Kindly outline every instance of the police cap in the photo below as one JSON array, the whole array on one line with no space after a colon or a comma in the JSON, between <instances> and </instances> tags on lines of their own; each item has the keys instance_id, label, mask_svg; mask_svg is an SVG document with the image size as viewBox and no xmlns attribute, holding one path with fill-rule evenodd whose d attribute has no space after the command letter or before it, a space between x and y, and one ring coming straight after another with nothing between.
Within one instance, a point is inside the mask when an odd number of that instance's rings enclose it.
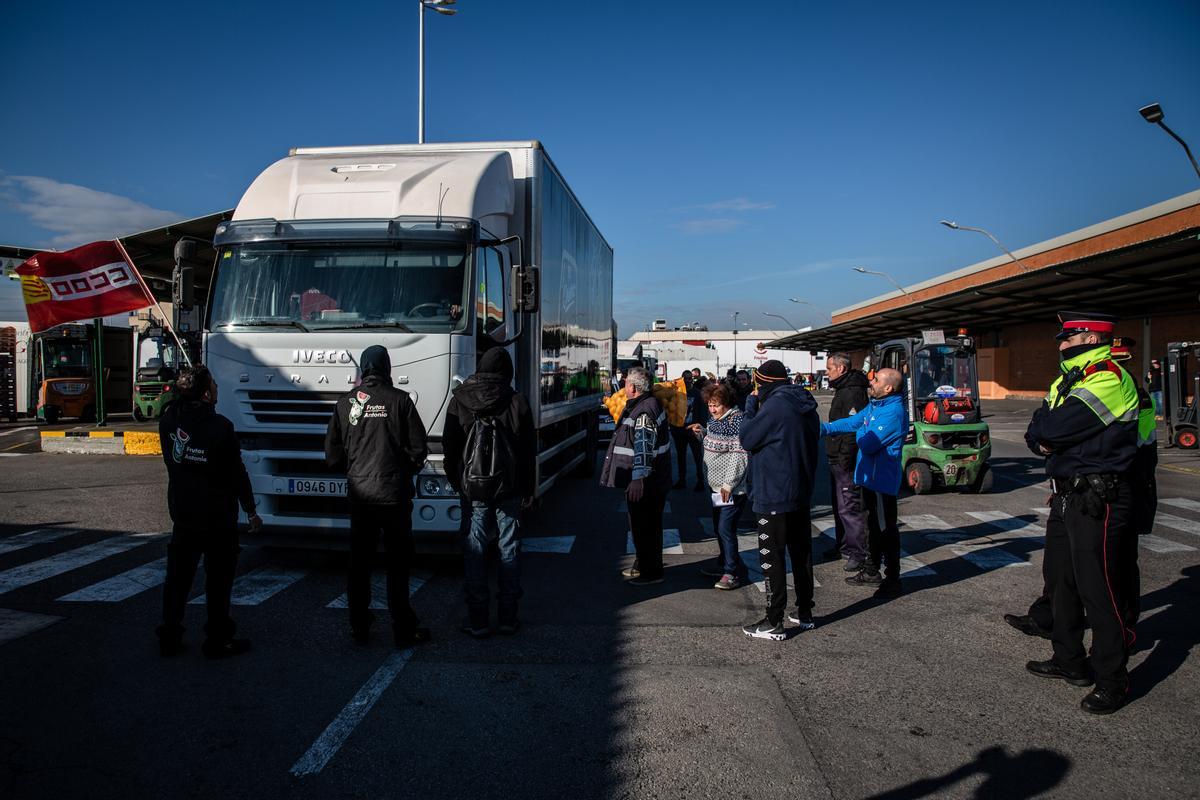
<instances>
[{"instance_id":1,"label":"police cap","mask_svg":"<svg viewBox=\"0 0 1200 800\"><path fill-rule=\"evenodd\" d=\"M1062 326L1062 330L1055 336L1057 340L1064 340L1075 334L1084 333L1099 333L1111 335L1115 327L1116 320L1115 316L1093 312L1065 311L1058 314L1058 318Z\"/></svg>"},{"instance_id":2,"label":"police cap","mask_svg":"<svg viewBox=\"0 0 1200 800\"><path fill-rule=\"evenodd\" d=\"M1114 360L1122 361L1131 359L1133 355L1132 348L1136 346L1136 341L1133 337L1114 337L1111 344L1111 355Z\"/></svg>"}]
</instances>

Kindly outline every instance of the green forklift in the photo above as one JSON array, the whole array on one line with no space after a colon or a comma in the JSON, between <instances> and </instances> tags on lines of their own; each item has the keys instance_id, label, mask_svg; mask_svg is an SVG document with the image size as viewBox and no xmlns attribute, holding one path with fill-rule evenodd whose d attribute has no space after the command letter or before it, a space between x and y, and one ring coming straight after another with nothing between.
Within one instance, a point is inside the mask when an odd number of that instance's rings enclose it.
<instances>
[{"instance_id":1,"label":"green forklift","mask_svg":"<svg viewBox=\"0 0 1200 800\"><path fill-rule=\"evenodd\" d=\"M136 337L137 368L133 394L133 415L136 420L143 421L160 418L165 407L173 398L174 384L184 363L182 355L173 337L161 327L150 327Z\"/></svg>"},{"instance_id":2,"label":"green forklift","mask_svg":"<svg viewBox=\"0 0 1200 800\"><path fill-rule=\"evenodd\" d=\"M989 426L982 421L976 367L976 348L966 329L959 329L956 335L946 335L941 331L925 331L922 338L904 338L887 341L873 348L871 364L874 369L891 367L905 376L904 396L910 423L902 454L905 481L915 494L925 494L937 488L955 488L965 492L983 493L991 491L994 476L988 463L991 451Z\"/></svg>"}]
</instances>

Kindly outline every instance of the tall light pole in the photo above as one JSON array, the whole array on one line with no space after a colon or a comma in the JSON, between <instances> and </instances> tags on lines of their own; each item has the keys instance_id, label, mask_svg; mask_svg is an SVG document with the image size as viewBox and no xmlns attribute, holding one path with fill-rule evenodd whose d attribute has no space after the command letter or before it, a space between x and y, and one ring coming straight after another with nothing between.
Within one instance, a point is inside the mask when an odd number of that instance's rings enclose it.
<instances>
[{"instance_id":1,"label":"tall light pole","mask_svg":"<svg viewBox=\"0 0 1200 800\"><path fill-rule=\"evenodd\" d=\"M906 296L910 294L893 278L888 273L866 269L865 267L859 266L853 268L853 271L863 274L869 274L883 277L890 282L900 291Z\"/></svg>"},{"instance_id":2,"label":"tall light pole","mask_svg":"<svg viewBox=\"0 0 1200 800\"><path fill-rule=\"evenodd\" d=\"M1009 256L1012 261L1019 266L1022 271L1027 271L1027 267L991 233L986 230L981 228L962 225L952 221L944 220L940 220L940 224L954 230L962 230L980 233L988 237L998 247Z\"/></svg>"},{"instance_id":3,"label":"tall light pole","mask_svg":"<svg viewBox=\"0 0 1200 800\"><path fill-rule=\"evenodd\" d=\"M424 143L425 123L425 35L424 14L427 9L432 9L441 15L454 16L458 11L447 7L455 4L458 0L419 0L419 96L418 107L418 143Z\"/></svg>"},{"instance_id":4,"label":"tall light pole","mask_svg":"<svg viewBox=\"0 0 1200 800\"><path fill-rule=\"evenodd\" d=\"M767 312L762 312L765 316L777 318L785 322L787 326L792 328L797 333L801 333L798 327L793 324L788 320L784 316Z\"/></svg>"},{"instance_id":5,"label":"tall light pole","mask_svg":"<svg viewBox=\"0 0 1200 800\"><path fill-rule=\"evenodd\" d=\"M1182 146L1199 178L1200 176L1200 167L1185 141L1166 125L1163 120L1165 116L1160 104L1154 103L1141 108L1139 112L1148 123L1156 124L1164 130Z\"/></svg>"},{"instance_id":6,"label":"tall light pole","mask_svg":"<svg viewBox=\"0 0 1200 800\"><path fill-rule=\"evenodd\" d=\"M737 346L738 324L738 318L740 314L740 311L735 311L732 315L734 321L732 333L734 338L734 369L737 370Z\"/></svg>"}]
</instances>

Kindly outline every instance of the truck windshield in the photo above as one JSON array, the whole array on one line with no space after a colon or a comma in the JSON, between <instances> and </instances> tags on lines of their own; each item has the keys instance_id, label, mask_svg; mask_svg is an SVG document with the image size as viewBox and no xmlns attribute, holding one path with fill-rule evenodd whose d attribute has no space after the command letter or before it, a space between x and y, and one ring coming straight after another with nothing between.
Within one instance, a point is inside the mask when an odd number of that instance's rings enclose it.
<instances>
[{"instance_id":1,"label":"truck windshield","mask_svg":"<svg viewBox=\"0 0 1200 800\"><path fill-rule=\"evenodd\" d=\"M89 342L80 340L51 340L45 342L45 377L50 378L67 378L90 377L92 373L91 360L91 347Z\"/></svg>"},{"instance_id":2,"label":"truck windshield","mask_svg":"<svg viewBox=\"0 0 1200 800\"><path fill-rule=\"evenodd\" d=\"M240 326L277 327L311 331L386 328L426 333L463 331L468 246L396 241L383 244L324 244L274 241L231 245L220 248L210 321L211 330Z\"/></svg>"},{"instance_id":3,"label":"truck windshield","mask_svg":"<svg viewBox=\"0 0 1200 800\"><path fill-rule=\"evenodd\" d=\"M923 347L915 353L913 360L915 376L916 399L924 400L940 396L977 398L974 353L947 345Z\"/></svg>"}]
</instances>

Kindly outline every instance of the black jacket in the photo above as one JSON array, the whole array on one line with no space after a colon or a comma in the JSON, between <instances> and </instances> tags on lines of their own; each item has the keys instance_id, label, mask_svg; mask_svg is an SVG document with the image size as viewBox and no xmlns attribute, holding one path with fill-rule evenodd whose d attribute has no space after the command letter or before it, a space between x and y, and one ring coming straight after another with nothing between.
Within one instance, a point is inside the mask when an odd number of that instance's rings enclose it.
<instances>
[{"instance_id":1,"label":"black jacket","mask_svg":"<svg viewBox=\"0 0 1200 800\"><path fill-rule=\"evenodd\" d=\"M865 374L859 370L851 369L835 380L831 380L829 385L835 392L830 408L828 421L833 422L847 417L866 408L869 402L867 390L869 382ZM836 434L826 437L825 445L828 461L832 464L852 469L856 462L857 453L856 434Z\"/></svg>"},{"instance_id":2,"label":"black jacket","mask_svg":"<svg viewBox=\"0 0 1200 800\"><path fill-rule=\"evenodd\" d=\"M536 433L529 404L525 398L513 390L506 375L487 372L477 372L454 390L447 411L443 438L446 475L457 490L461 490L461 482L466 443L470 431L478 416L497 418L499 426L514 434L517 445L519 495L523 497L532 497L535 491L536 459Z\"/></svg>"},{"instance_id":3,"label":"black jacket","mask_svg":"<svg viewBox=\"0 0 1200 800\"><path fill-rule=\"evenodd\" d=\"M249 514L256 508L249 476L241 459L240 446L231 421L216 412L210 403L177 401L167 406L160 419L159 431L162 454L168 473L168 506L173 523L182 527L210 530L230 529L236 526L238 505Z\"/></svg>"},{"instance_id":4,"label":"black jacket","mask_svg":"<svg viewBox=\"0 0 1200 800\"><path fill-rule=\"evenodd\" d=\"M814 484L820 434L820 422L815 401L807 389L793 385L784 385L772 390L752 413L748 412L742 423L740 438L742 445L750 454L750 466L752 481L752 507L755 512L788 512L808 508Z\"/></svg>"},{"instance_id":5,"label":"black jacket","mask_svg":"<svg viewBox=\"0 0 1200 800\"><path fill-rule=\"evenodd\" d=\"M339 398L328 427L325 444L326 460L331 468L348 476L348 495L352 503L375 505L403 503L414 497L413 477L423 467L428 453L425 428L409 395L393 387L390 378L372 374L364 377L362 384Z\"/></svg>"}]
</instances>

